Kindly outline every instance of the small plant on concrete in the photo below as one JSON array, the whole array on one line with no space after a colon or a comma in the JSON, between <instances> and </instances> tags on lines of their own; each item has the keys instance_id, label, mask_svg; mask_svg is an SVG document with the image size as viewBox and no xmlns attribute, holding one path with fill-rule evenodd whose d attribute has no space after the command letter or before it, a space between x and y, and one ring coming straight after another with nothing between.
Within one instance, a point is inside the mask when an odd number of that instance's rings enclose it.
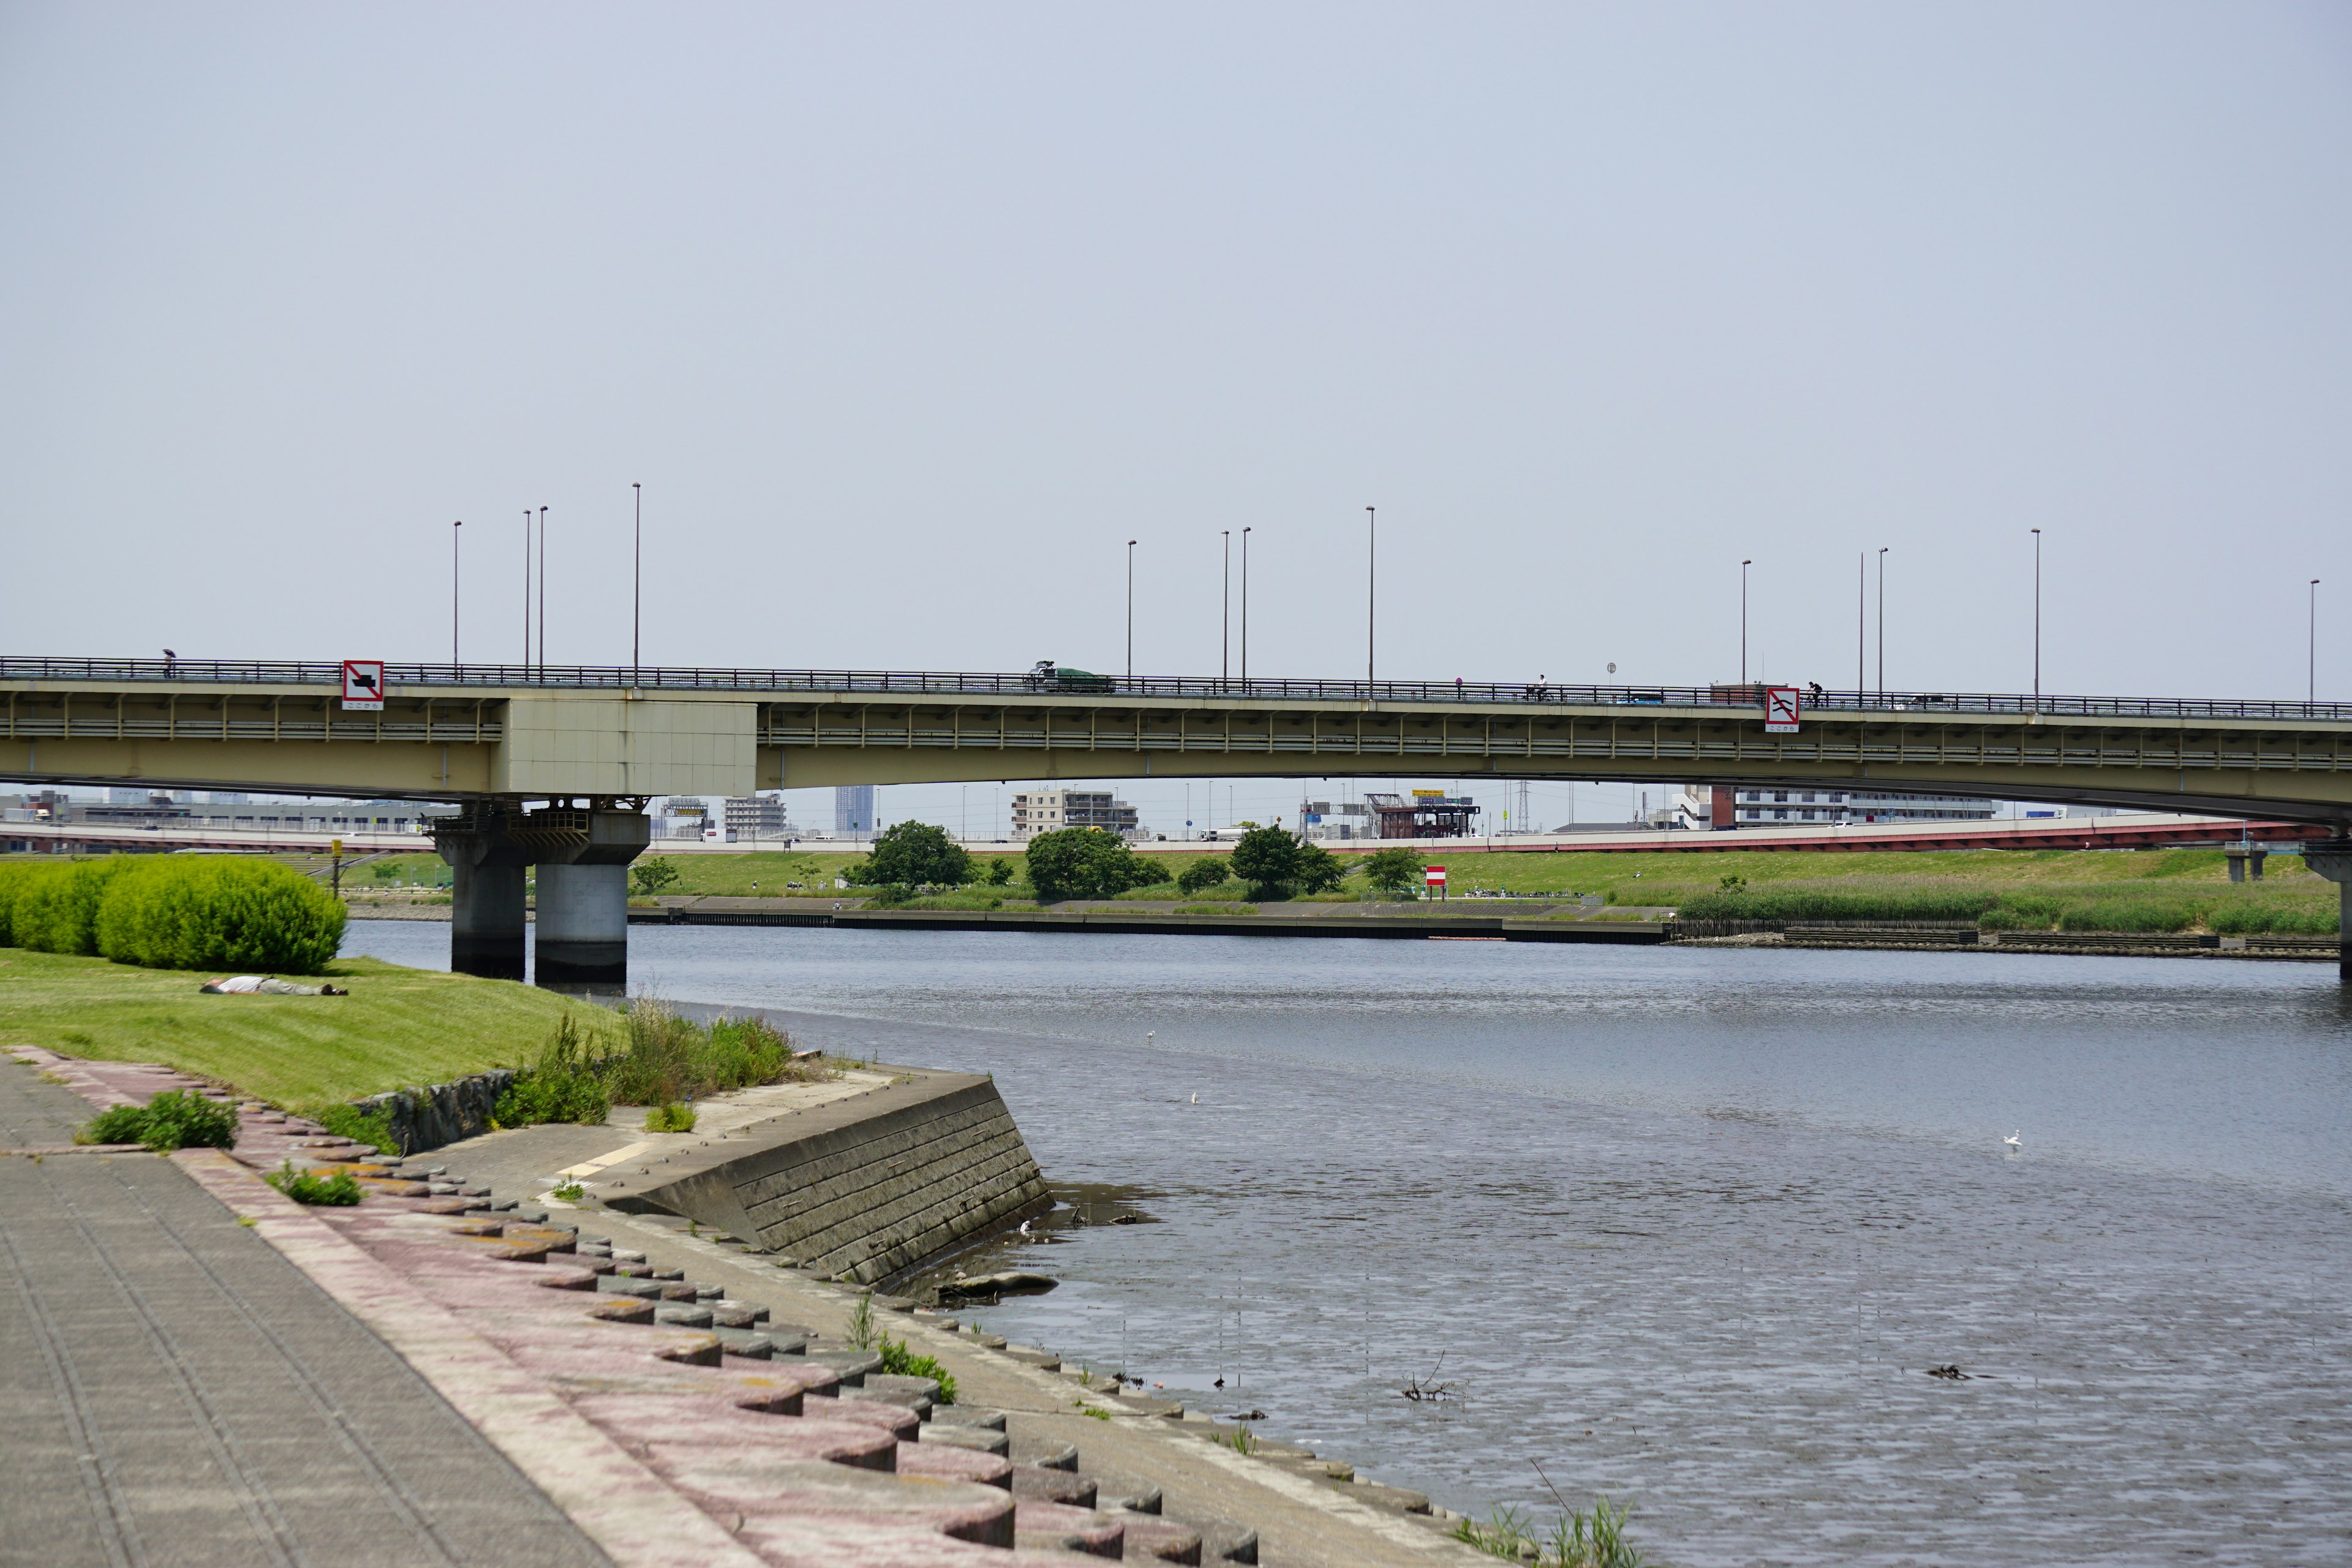
<instances>
[{"instance_id":1,"label":"small plant on concrete","mask_svg":"<svg viewBox=\"0 0 2352 1568\"><path fill-rule=\"evenodd\" d=\"M1529 1519L1523 1510L1507 1505L1496 1505L1486 1523L1465 1518L1456 1524L1453 1537L1490 1555L1514 1560L1532 1558L1539 1550Z\"/></svg>"},{"instance_id":2,"label":"small plant on concrete","mask_svg":"<svg viewBox=\"0 0 2352 1568\"><path fill-rule=\"evenodd\" d=\"M585 1190L583 1184L576 1181L566 1181L552 1188L549 1195L559 1201L566 1203L576 1203L584 1195Z\"/></svg>"},{"instance_id":3,"label":"small plant on concrete","mask_svg":"<svg viewBox=\"0 0 2352 1568\"><path fill-rule=\"evenodd\" d=\"M884 1373L930 1378L938 1384L939 1394L936 1403L943 1406L956 1403L956 1383L951 1373L948 1373L933 1356L915 1352L904 1342L883 1335L876 1347L881 1355Z\"/></svg>"},{"instance_id":4,"label":"small plant on concrete","mask_svg":"<svg viewBox=\"0 0 2352 1568\"><path fill-rule=\"evenodd\" d=\"M1253 1455L1259 1450L1260 1444L1245 1423L1229 1436L1218 1440L1232 1448L1237 1453L1245 1457Z\"/></svg>"},{"instance_id":5,"label":"small plant on concrete","mask_svg":"<svg viewBox=\"0 0 2352 1568\"><path fill-rule=\"evenodd\" d=\"M102 1112L77 1135L77 1142L87 1143L141 1143L159 1153L191 1147L233 1148L236 1141L236 1119L235 1110L187 1090L167 1090L153 1096L145 1107L118 1106Z\"/></svg>"},{"instance_id":6,"label":"small plant on concrete","mask_svg":"<svg viewBox=\"0 0 2352 1568\"><path fill-rule=\"evenodd\" d=\"M1097 1407L1084 1407L1081 1412L1086 1417L1105 1421L1111 1420L1110 1413Z\"/></svg>"},{"instance_id":7,"label":"small plant on concrete","mask_svg":"<svg viewBox=\"0 0 2352 1568\"><path fill-rule=\"evenodd\" d=\"M264 1179L293 1201L308 1205L349 1206L361 1203L363 1192L350 1172L339 1169L324 1178L313 1173L295 1171L289 1160L277 1172L268 1173Z\"/></svg>"},{"instance_id":8,"label":"small plant on concrete","mask_svg":"<svg viewBox=\"0 0 2352 1568\"><path fill-rule=\"evenodd\" d=\"M863 1292L851 1312L848 1329L848 1342L857 1350L872 1350L877 1336L872 1306L872 1291Z\"/></svg>"},{"instance_id":9,"label":"small plant on concrete","mask_svg":"<svg viewBox=\"0 0 2352 1568\"><path fill-rule=\"evenodd\" d=\"M312 1118L330 1133L392 1153L405 1152L396 1145L391 1115L388 1110L363 1111L354 1105L338 1103L320 1108Z\"/></svg>"},{"instance_id":10,"label":"small plant on concrete","mask_svg":"<svg viewBox=\"0 0 2352 1568\"><path fill-rule=\"evenodd\" d=\"M690 1106L672 1103L657 1106L646 1113L644 1130L654 1132L691 1132L696 1125L697 1114Z\"/></svg>"}]
</instances>

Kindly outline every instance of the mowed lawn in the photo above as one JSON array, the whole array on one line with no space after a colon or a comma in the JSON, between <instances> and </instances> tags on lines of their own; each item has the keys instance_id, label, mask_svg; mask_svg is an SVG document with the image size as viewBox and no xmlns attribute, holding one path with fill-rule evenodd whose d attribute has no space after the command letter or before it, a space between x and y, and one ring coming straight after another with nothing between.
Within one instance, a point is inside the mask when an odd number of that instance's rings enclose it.
<instances>
[{"instance_id":1,"label":"mowed lawn","mask_svg":"<svg viewBox=\"0 0 2352 1568\"><path fill-rule=\"evenodd\" d=\"M141 969L100 959L0 948L0 1046L27 1044L81 1058L155 1062L226 1081L249 1095L288 1108L310 1108L393 1089L447 1080L495 1066L514 1066L534 1058L568 1009L589 1032L616 1029L617 1020L599 1007L528 985L396 966L364 958L338 959L326 976L352 993L342 997L202 994L199 988L212 973Z\"/></svg>"}]
</instances>

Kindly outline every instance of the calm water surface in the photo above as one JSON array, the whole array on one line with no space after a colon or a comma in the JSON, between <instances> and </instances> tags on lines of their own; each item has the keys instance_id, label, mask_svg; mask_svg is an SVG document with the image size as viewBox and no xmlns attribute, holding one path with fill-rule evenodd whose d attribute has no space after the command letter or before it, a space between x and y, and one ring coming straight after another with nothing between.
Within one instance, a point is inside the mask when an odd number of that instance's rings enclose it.
<instances>
[{"instance_id":1,"label":"calm water surface","mask_svg":"<svg viewBox=\"0 0 2352 1568\"><path fill-rule=\"evenodd\" d=\"M2352 1010L2328 966L2238 963L1707 950L1625 952L1522 944L685 929L632 932L636 978L665 995L783 1009L809 1044L993 1074L1052 1180L1135 1188L1156 1224L1087 1228L991 1252L1062 1277L1060 1290L981 1311L991 1330L1139 1375L1219 1414L1262 1408L1265 1426L1460 1509L1545 1502L1537 1464L1566 1492L1632 1499L1639 1540L1670 1563L2352 1562ZM347 948L407 963L446 963L446 926L354 921ZM1459 1401L1416 1405L1397 1390L1431 1375L1458 1386Z\"/></svg>"}]
</instances>

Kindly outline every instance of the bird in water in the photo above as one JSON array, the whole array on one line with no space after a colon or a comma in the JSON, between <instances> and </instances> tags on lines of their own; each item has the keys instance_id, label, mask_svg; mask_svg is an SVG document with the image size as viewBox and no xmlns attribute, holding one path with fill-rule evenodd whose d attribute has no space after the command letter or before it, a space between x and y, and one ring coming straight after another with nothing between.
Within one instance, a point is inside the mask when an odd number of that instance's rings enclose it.
<instances>
[{"instance_id":1,"label":"bird in water","mask_svg":"<svg viewBox=\"0 0 2352 1568\"><path fill-rule=\"evenodd\" d=\"M1019 1224L1018 1234L1025 1238L1032 1235L1031 1221L1024 1220Z\"/></svg>"},{"instance_id":2,"label":"bird in water","mask_svg":"<svg viewBox=\"0 0 2352 1568\"><path fill-rule=\"evenodd\" d=\"M1197 1091L1191 1096L1191 1103L1196 1105L1200 1102Z\"/></svg>"},{"instance_id":3,"label":"bird in water","mask_svg":"<svg viewBox=\"0 0 2352 1568\"><path fill-rule=\"evenodd\" d=\"M1221 1375L1213 1381L1213 1386L1218 1389L1222 1389L1225 1384L1225 1379Z\"/></svg>"},{"instance_id":4,"label":"bird in water","mask_svg":"<svg viewBox=\"0 0 2352 1568\"><path fill-rule=\"evenodd\" d=\"M2022 1130L2017 1130L2001 1141L2006 1147L2013 1151L2021 1152L2021 1145L2020 1133Z\"/></svg>"}]
</instances>

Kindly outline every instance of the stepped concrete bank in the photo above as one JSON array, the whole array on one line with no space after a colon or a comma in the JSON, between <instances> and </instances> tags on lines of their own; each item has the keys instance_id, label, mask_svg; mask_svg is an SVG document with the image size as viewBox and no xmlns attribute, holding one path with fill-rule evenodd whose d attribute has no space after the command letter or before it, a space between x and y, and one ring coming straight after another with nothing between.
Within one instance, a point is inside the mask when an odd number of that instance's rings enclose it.
<instances>
[{"instance_id":1,"label":"stepped concrete bank","mask_svg":"<svg viewBox=\"0 0 2352 1568\"><path fill-rule=\"evenodd\" d=\"M599 1196L611 1209L673 1214L744 1238L832 1278L871 1283L907 1269L973 1237L1051 1207L1043 1175L991 1079L976 1075L887 1068L893 1081L831 1103L792 1110L633 1168L624 1161L601 1185Z\"/></svg>"}]
</instances>

